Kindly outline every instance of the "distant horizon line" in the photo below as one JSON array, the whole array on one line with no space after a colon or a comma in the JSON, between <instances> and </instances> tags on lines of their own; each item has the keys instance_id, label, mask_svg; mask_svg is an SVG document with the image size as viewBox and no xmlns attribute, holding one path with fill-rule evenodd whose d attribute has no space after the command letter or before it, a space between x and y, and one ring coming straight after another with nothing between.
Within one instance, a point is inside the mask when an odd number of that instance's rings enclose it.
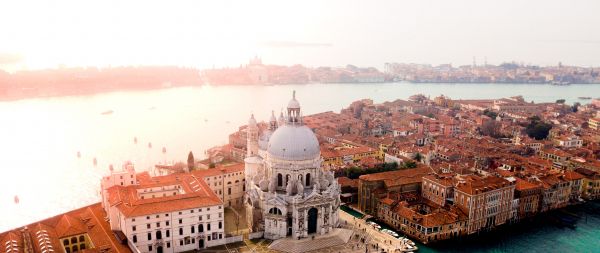
<instances>
[{"instance_id":1,"label":"distant horizon line","mask_svg":"<svg viewBox=\"0 0 600 253\"><path fill-rule=\"evenodd\" d=\"M233 69L250 65L248 62L234 66L204 67L190 65L166 64L162 65L158 64L140 64L118 65L86 65L72 66L64 64L59 64L58 66L41 68L23 68L15 70L8 70L5 68L0 68L0 71L12 74L13 73L25 71L42 71L68 69L94 69L128 68L159 67L173 67L203 70L220 69ZM600 68L600 66L588 66L564 64L561 62L555 65L542 65L526 63L522 61L505 61L499 64L476 64L475 67L485 67L489 66L496 67L506 64L515 64L522 67L539 67L543 68L552 67L557 67L561 66L566 67L589 68ZM335 65L318 65L320 66L305 65L300 63L290 64L282 64L273 63L269 64L261 64L265 66L282 66L289 67L299 65L308 68L319 68L323 67L336 68L344 68L348 66L353 66L361 68L374 68L380 71L379 67L371 66L363 66L350 63L343 66ZM473 64L460 64L456 65L452 63L442 63L438 64L409 62L383 62L382 65L391 64L396 64L419 65L435 67L439 67L445 65L449 65L454 68L473 66Z\"/></svg>"}]
</instances>

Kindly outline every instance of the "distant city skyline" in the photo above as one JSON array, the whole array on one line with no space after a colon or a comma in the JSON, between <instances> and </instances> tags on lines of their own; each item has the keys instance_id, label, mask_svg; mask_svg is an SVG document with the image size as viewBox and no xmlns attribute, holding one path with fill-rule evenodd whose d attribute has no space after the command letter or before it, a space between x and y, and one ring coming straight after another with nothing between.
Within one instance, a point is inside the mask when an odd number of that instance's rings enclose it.
<instances>
[{"instance_id":1,"label":"distant city skyline","mask_svg":"<svg viewBox=\"0 0 600 253\"><path fill-rule=\"evenodd\" d=\"M589 67L600 66L600 34L592 32L600 23L600 16L596 15L600 2L587 0L565 1L427 1L411 2L389 1L371 2L349 1L312 1L292 2L270 1L191 1L167 2L127 1L96 1L86 2L62 0L53 2L33 1L21 1L5 4L0 11L0 30L4 39L0 43L0 69L11 70L82 66L173 65L202 68L239 66L258 54L266 64L318 66L342 66L349 64L382 68L385 62L470 65L475 57L478 65L513 61L542 66L562 64Z\"/></svg>"}]
</instances>

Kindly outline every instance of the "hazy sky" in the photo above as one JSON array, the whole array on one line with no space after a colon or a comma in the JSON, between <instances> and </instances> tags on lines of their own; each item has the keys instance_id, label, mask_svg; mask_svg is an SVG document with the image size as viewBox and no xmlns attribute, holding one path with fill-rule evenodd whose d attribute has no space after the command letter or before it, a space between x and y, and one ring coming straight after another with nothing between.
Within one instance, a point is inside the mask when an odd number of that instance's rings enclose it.
<instances>
[{"instance_id":1,"label":"hazy sky","mask_svg":"<svg viewBox=\"0 0 600 253\"><path fill-rule=\"evenodd\" d=\"M0 68L9 69L57 67L60 63L67 66L148 65L177 65L203 67L239 66L255 55L261 56L264 62L270 64L301 64L311 66L331 65L340 66L351 63L356 65L382 67L384 62L401 62L471 64L474 55L479 63L483 63L485 56L493 64L514 60L521 62L544 65L554 65L561 61L566 64L600 67L600 1L596 0L537 0L515 1L510 0L468 1L445 0L341 1L326 0L314 1L210 1L204 0L182 1L85 1L81 0L25 1L17 0L0 2Z\"/></svg>"}]
</instances>

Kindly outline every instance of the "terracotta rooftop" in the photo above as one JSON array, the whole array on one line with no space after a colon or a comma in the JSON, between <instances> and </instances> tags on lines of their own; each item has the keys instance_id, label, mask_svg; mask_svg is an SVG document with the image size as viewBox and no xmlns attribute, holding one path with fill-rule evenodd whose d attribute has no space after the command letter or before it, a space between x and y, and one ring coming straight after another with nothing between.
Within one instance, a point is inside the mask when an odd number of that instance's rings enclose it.
<instances>
[{"instance_id":1,"label":"terracotta rooftop","mask_svg":"<svg viewBox=\"0 0 600 253\"><path fill-rule=\"evenodd\" d=\"M533 189L540 188L540 186L517 177L515 177L516 181L516 185L515 190L518 191L530 190Z\"/></svg>"},{"instance_id":2,"label":"terracotta rooftop","mask_svg":"<svg viewBox=\"0 0 600 253\"><path fill-rule=\"evenodd\" d=\"M476 176L467 176L467 179L465 183L461 183L457 185L456 190L472 195L474 195L502 188L510 186L512 184L507 180L502 178L491 176L483 178Z\"/></svg>"},{"instance_id":3,"label":"terracotta rooftop","mask_svg":"<svg viewBox=\"0 0 600 253\"><path fill-rule=\"evenodd\" d=\"M338 177L337 179L339 184L343 187L346 186L356 188L358 187L358 179L351 179L347 177Z\"/></svg>"},{"instance_id":4,"label":"terracotta rooftop","mask_svg":"<svg viewBox=\"0 0 600 253\"><path fill-rule=\"evenodd\" d=\"M200 175L221 171L221 169L210 169L206 170L198 170L201 172L184 173L180 173L150 178L143 181L139 181L140 185L122 186L114 186L108 189L109 200L110 206L115 206L122 212L125 217L132 217L158 213L168 212L185 209L190 209L199 207L219 205L223 203L219 198L208 186ZM138 195L138 190L163 186L175 186L180 188L184 193L175 195L141 199Z\"/></svg>"},{"instance_id":5,"label":"terracotta rooftop","mask_svg":"<svg viewBox=\"0 0 600 253\"><path fill-rule=\"evenodd\" d=\"M422 177L430 173L431 169L425 166L421 166L413 169L408 169L393 171L385 172L363 175L359 177L360 180L371 181L383 181L386 187L391 187L406 184L416 183L422 181Z\"/></svg>"},{"instance_id":6,"label":"terracotta rooftop","mask_svg":"<svg viewBox=\"0 0 600 253\"><path fill-rule=\"evenodd\" d=\"M0 253L14 252L15 248L19 252L43 252L45 249L47 253L51 249L55 252L64 252L60 239L78 235L87 234L92 243L93 247L83 250L86 252L107 252L128 253L132 252L127 245L122 244L117 240L108 223L105 219L107 215L102 208L100 202L89 206L84 207L34 223L2 233L0 233ZM25 237L30 237L32 243L28 249L24 241ZM12 245L15 247L4 247L7 245Z\"/></svg>"}]
</instances>

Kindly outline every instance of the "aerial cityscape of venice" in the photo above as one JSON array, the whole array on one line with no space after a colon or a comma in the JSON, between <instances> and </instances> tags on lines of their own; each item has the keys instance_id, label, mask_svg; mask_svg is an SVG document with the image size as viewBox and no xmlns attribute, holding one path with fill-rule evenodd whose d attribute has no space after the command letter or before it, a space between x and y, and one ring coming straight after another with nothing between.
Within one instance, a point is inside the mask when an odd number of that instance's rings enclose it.
<instances>
[{"instance_id":1,"label":"aerial cityscape of venice","mask_svg":"<svg viewBox=\"0 0 600 253\"><path fill-rule=\"evenodd\" d=\"M600 252L600 33L591 32L600 25L600 2L589 0L515 1L434 0L417 2L387 1L204 1L25 1L4 4L0 11L0 152L0 253L75 253L280 252L284 253L325 252Z\"/></svg>"}]
</instances>

